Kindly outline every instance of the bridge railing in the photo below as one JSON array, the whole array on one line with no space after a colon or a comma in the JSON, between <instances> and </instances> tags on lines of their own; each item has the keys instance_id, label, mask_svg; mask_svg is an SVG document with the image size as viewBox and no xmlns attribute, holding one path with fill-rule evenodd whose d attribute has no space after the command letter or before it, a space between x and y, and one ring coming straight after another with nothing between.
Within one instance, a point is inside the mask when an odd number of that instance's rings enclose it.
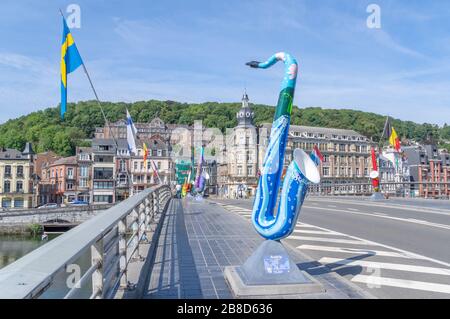
<instances>
[{"instance_id":1,"label":"bridge railing","mask_svg":"<svg viewBox=\"0 0 450 319\"><path fill-rule=\"evenodd\" d=\"M160 219L161 214L165 211L172 195L169 186L163 185L145 190L110 208L64 234L54 239L11 264L0 270L0 299L5 298L21 299L26 298L37 298L43 295L54 285L60 285L61 281L56 284L57 278L63 273L65 286L60 297L69 298L80 298L79 293L82 288L89 287L89 294L90 299L99 298L113 298L119 288L126 289L128 285L127 274L128 266L132 260L140 257L139 248L142 243L150 240ZM81 274L77 263L80 258L87 255L91 257L85 271Z\"/></svg>"}]
</instances>

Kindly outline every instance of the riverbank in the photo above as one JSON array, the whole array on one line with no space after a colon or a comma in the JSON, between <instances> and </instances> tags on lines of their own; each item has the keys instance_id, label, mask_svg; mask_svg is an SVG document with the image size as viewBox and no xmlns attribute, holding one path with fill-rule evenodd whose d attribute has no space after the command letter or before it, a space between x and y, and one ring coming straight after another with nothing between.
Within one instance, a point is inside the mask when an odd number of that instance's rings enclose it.
<instances>
[{"instance_id":1,"label":"riverbank","mask_svg":"<svg viewBox=\"0 0 450 319\"><path fill-rule=\"evenodd\" d=\"M0 236L7 236L11 235L20 236L32 236L34 231L36 235L36 225L34 224L21 224L15 223L17 224L0 224ZM37 232L38 235L41 232Z\"/></svg>"}]
</instances>

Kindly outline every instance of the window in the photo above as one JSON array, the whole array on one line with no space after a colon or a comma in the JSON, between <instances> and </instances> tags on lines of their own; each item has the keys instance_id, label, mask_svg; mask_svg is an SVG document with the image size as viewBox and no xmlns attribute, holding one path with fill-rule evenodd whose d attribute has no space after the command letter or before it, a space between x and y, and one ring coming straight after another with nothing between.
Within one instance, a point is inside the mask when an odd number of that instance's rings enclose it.
<instances>
[{"instance_id":1,"label":"window","mask_svg":"<svg viewBox=\"0 0 450 319\"><path fill-rule=\"evenodd\" d=\"M144 163L142 162L140 162L140 166L141 172L144 168Z\"/></svg>"},{"instance_id":2,"label":"window","mask_svg":"<svg viewBox=\"0 0 450 319\"><path fill-rule=\"evenodd\" d=\"M147 169L150 170L151 168L151 161L147 161Z\"/></svg>"},{"instance_id":3,"label":"window","mask_svg":"<svg viewBox=\"0 0 450 319\"><path fill-rule=\"evenodd\" d=\"M96 182L98 181L94 182L94 189L112 189L113 187L113 182Z\"/></svg>"},{"instance_id":4,"label":"window","mask_svg":"<svg viewBox=\"0 0 450 319\"><path fill-rule=\"evenodd\" d=\"M82 177L79 181L79 186L82 187L87 187L87 180L83 178Z\"/></svg>"},{"instance_id":5,"label":"window","mask_svg":"<svg viewBox=\"0 0 450 319\"><path fill-rule=\"evenodd\" d=\"M158 170L162 169L161 168L161 162L159 161L158 160L157 165Z\"/></svg>"},{"instance_id":6,"label":"window","mask_svg":"<svg viewBox=\"0 0 450 319\"><path fill-rule=\"evenodd\" d=\"M93 201L95 202L112 203L113 201L113 196L111 195L94 195Z\"/></svg>"},{"instance_id":7,"label":"window","mask_svg":"<svg viewBox=\"0 0 450 319\"><path fill-rule=\"evenodd\" d=\"M23 173L24 171L23 166L17 166L17 177L23 177Z\"/></svg>"},{"instance_id":8,"label":"window","mask_svg":"<svg viewBox=\"0 0 450 319\"><path fill-rule=\"evenodd\" d=\"M364 168L364 176L368 176L369 175L368 172L368 168Z\"/></svg>"},{"instance_id":9,"label":"window","mask_svg":"<svg viewBox=\"0 0 450 319\"><path fill-rule=\"evenodd\" d=\"M5 168L5 177L11 177L11 167L10 165L6 165Z\"/></svg>"},{"instance_id":10,"label":"window","mask_svg":"<svg viewBox=\"0 0 450 319\"><path fill-rule=\"evenodd\" d=\"M80 177L86 177L90 176L88 174L88 167L86 166L81 166L80 169Z\"/></svg>"},{"instance_id":11,"label":"window","mask_svg":"<svg viewBox=\"0 0 450 319\"><path fill-rule=\"evenodd\" d=\"M4 184L4 193L8 193L12 190L11 189L10 181L5 181Z\"/></svg>"},{"instance_id":12,"label":"window","mask_svg":"<svg viewBox=\"0 0 450 319\"><path fill-rule=\"evenodd\" d=\"M136 172L138 168L138 164L137 161L134 161L134 169Z\"/></svg>"},{"instance_id":13,"label":"window","mask_svg":"<svg viewBox=\"0 0 450 319\"><path fill-rule=\"evenodd\" d=\"M14 207L17 208L23 208L24 206L24 199L22 198L15 198L14 201Z\"/></svg>"},{"instance_id":14,"label":"window","mask_svg":"<svg viewBox=\"0 0 450 319\"><path fill-rule=\"evenodd\" d=\"M113 169L111 168L95 168L94 171L94 179L113 179Z\"/></svg>"},{"instance_id":15,"label":"window","mask_svg":"<svg viewBox=\"0 0 450 319\"><path fill-rule=\"evenodd\" d=\"M66 186L66 189L69 190L73 190L74 188L73 182L68 182Z\"/></svg>"},{"instance_id":16,"label":"window","mask_svg":"<svg viewBox=\"0 0 450 319\"><path fill-rule=\"evenodd\" d=\"M80 153L79 158L80 160L84 160L86 161L90 159L90 158L89 154L84 153Z\"/></svg>"},{"instance_id":17,"label":"window","mask_svg":"<svg viewBox=\"0 0 450 319\"><path fill-rule=\"evenodd\" d=\"M5 208L10 208L11 206L12 200L8 198L4 198L3 200L2 198L2 207Z\"/></svg>"},{"instance_id":18,"label":"window","mask_svg":"<svg viewBox=\"0 0 450 319\"><path fill-rule=\"evenodd\" d=\"M162 150L157 150L157 156L160 157L162 156Z\"/></svg>"},{"instance_id":19,"label":"window","mask_svg":"<svg viewBox=\"0 0 450 319\"><path fill-rule=\"evenodd\" d=\"M360 168L356 167L358 168L355 168L355 173L357 177L360 177Z\"/></svg>"},{"instance_id":20,"label":"window","mask_svg":"<svg viewBox=\"0 0 450 319\"><path fill-rule=\"evenodd\" d=\"M345 152L345 144L339 144L339 151L341 152Z\"/></svg>"},{"instance_id":21,"label":"window","mask_svg":"<svg viewBox=\"0 0 450 319\"><path fill-rule=\"evenodd\" d=\"M323 167L323 176L329 176L329 167Z\"/></svg>"},{"instance_id":22,"label":"window","mask_svg":"<svg viewBox=\"0 0 450 319\"><path fill-rule=\"evenodd\" d=\"M71 179L74 177L74 169L72 168L68 168L67 173L67 177Z\"/></svg>"},{"instance_id":23,"label":"window","mask_svg":"<svg viewBox=\"0 0 450 319\"><path fill-rule=\"evenodd\" d=\"M238 176L243 175L242 166L238 166L237 169L237 175L240 175Z\"/></svg>"},{"instance_id":24,"label":"window","mask_svg":"<svg viewBox=\"0 0 450 319\"><path fill-rule=\"evenodd\" d=\"M23 192L23 182L21 181L17 181L16 184L16 192Z\"/></svg>"},{"instance_id":25,"label":"window","mask_svg":"<svg viewBox=\"0 0 450 319\"><path fill-rule=\"evenodd\" d=\"M253 168L253 166L248 166L247 169L247 175L250 176L254 175Z\"/></svg>"}]
</instances>

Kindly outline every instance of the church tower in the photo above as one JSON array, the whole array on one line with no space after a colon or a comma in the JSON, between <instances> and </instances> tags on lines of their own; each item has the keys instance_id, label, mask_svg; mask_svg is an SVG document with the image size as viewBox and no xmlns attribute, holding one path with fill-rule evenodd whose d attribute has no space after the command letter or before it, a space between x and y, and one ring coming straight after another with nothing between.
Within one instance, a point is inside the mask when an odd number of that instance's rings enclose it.
<instances>
[{"instance_id":1,"label":"church tower","mask_svg":"<svg viewBox=\"0 0 450 319\"><path fill-rule=\"evenodd\" d=\"M240 110L238 111L236 115L238 123L238 127L244 126L245 127L252 127L254 126L253 121L254 117L254 113L249 106L249 99L247 94L245 90L242 99L242 105Z\"/></svg>"}]
</instances>

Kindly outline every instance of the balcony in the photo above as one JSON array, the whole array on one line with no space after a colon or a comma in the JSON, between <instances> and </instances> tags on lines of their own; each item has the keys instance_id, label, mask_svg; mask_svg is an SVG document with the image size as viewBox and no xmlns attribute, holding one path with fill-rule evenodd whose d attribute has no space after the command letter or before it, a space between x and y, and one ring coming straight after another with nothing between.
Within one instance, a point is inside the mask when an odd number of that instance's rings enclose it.
<instances>
[{"instance_id":1,"label":"balcony","mask_svg":"<svg viewBox=\"0 0 450 319\"><path fill-rule=\"evenodd\" d=\"M17 173L16 178L24 178L24 174L22 173ZM6 178L6 175L5 176Z\"/></svg>"}]
</instances>

